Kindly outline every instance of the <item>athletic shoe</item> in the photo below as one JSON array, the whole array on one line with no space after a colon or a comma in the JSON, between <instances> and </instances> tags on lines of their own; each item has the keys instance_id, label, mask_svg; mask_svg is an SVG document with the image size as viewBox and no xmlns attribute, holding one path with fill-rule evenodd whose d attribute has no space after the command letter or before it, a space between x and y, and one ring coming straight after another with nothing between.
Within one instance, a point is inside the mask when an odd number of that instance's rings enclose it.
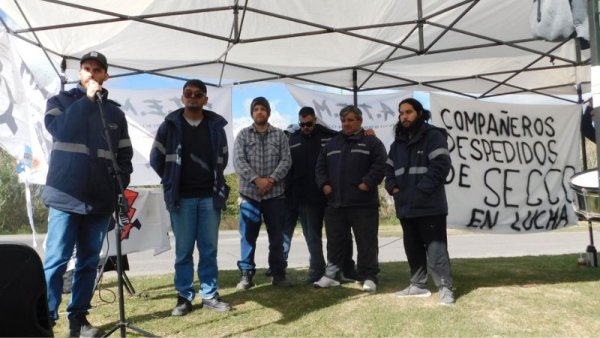
<instances>
[{"instance_id":1,"label":"athletic shoe","mask_svg":"<svg viewBox=\"0 0 600 338\"><path fill-rule=\"evenodd\" d=\"M318 281L322 277L314 277L308 276L301 281L305 284L313 284L313 283Z\"/></svg>"},{"instance_id":2,"label":"athletic shoe","mask_svg":"<svg viewBox=\"0 0 600 338\"><path fill-rule=\"evenodd\" d=\"M314 288L327 288L331 287L340 286L340 282L334 279L330 278L326 276L322 276L318 281L313 283Z\"/></svg>"},{"instance_id":3,"label":"athletic shoe","mask_svg":"<svg viewBox=\"0 0 600 338\"><path fill-rule=\"evenodd\" d=\"M357 272L355 271L349 271L347 272L343 272L340 279L341 283L355 283L359 282L359 278Z\"/></svg>"},{"instance_id":4,"label":"athletic shoe","mask_svg":"<svg viewBox=\"0 0 600 338\"><path fill-rule=\"evenodd\" d=\"M208 299L202 299L202 305L204 308L208 308L219 312L226 312L230 310L231 310L231 306L227 303L223 302L218 293L212 298Z\"/></svg>"},{"instance_id":5,"label":"athletic shoe","mask_svg":"<svg viewBox=\"0 0 600 338\"><path fill-rule=\"evenodd\" d=\"M439 292L440 298L440 304L443 305L451 305L455 303L455 299L453 291L449 288L442 286L444 287L441 287Z\"/></svg>"},{"instance_id":6,"label":"athletic shoe","mask_svg":"<svg viewBox=\"0 0 600 338\"><path fill-rule=\"evenodd\" d=\"M85 315L79 315L69 320L69 337L100 337L104 336L104 332L101 330L91 325L88 321Z\"/></svg>"},{"instance_id":7,"label":"athletic shoe","mask_svg":"<svg viewBox=\"0 0 600 338\"><path fill-rule=\"evenodd\" d=\"M377 287L376 283L373 280L367 279L363 282L363 291L368 292L375 292L377 288Z\"/></svg>"},{"instance_id":8,"label":"athletic shoe","mask_svg":"<svg viewBox=\"0 0 600 338\"><path fill-rule=\"evenodd\" d=\"M245 270L241 270L241 277L239 282L236 287L237 289L241 290L245 290L250 288L254 286L255 285L253 281L253 274L249 271Z\"/></svg>"},{"instance_id":9,"label":"athletic shoe","mask_svg":"<svg viewBox=\"0 0 600 338\"><path fill-rule=\"evenodd\" d=\"M292 283L288 280L287 280L285 276L277 275L279 276L273 276L272 279L272 283L270 283L274 286L281 287L292 287Z\"/></svg>"},{"instance_id":10,"label":"athletic shoe","mask_svg":"<svg viewBox=\"0 0 600 338\"><path fill-rule=\"evenodd\" d=\"M401 298L408 297L420 297L422 298L431 296L431 292L425 288L421 288L417 286L411 284L406 288L400 291L395 293L396 296Z\"/></svg>"},{"instance_id":11,"label":"athletic shoe","mask_svg":"<svg viewBox=\"0 0 600 338\"><path fill-rule=\"evenodd\" d=\"M178 296L177 303L173 310L171 315L174 316L184 316L191 312L192 310L192 305L190 301L184 297Z\"/></svg>"}]
</instances>

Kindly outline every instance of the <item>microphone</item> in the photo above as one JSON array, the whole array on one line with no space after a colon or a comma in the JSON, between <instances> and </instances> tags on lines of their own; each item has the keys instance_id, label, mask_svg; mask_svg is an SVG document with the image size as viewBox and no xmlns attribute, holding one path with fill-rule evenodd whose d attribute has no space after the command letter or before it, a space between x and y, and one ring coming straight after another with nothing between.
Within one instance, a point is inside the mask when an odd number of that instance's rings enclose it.
<instances>
[{"instance_id":1,"label":"microphone","mask_svg":"<svg viewBox=\"0 0 600 338\"><path fill-rule=\"evenodd\" d=\"M101 90L100 90L96 92L95 95L99 102L102 103L103 100Z\"/></svg>"}]
</instances>

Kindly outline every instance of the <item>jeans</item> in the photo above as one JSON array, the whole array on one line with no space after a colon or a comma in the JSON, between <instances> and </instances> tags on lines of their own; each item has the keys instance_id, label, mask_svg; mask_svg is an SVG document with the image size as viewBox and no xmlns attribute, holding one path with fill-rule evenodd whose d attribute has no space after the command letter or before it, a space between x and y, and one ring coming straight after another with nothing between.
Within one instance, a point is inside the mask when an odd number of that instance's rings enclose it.
<instances>
[{"instance_id":1,"label":"jeans","mask_svg":"<svg viewBox=\"0 0 600 338\"><path fill-rule=\"evenodd\" d=\"M261 218L264 218L269 240L269 253L268 257L269 267L273 276L285 276L285 262L283 254L283 230L286 214L286 210L285 199L278 197L269 199L260 201L260 202L243 199L240 205L240 241L241 257L237 264L239 269L243 271L248 271L254 275L256 268L254 260L256 249L256 243L261 224Z\"/></svg>"},{"instance_id":2,"label":"jeans","mask_svg":"<svg viewBox=\"0 0 600 338\"><path fill-rule=\"evenodd\" d=\"M304 235L309 253L309 277L313 279L320 278L324 273L326 265L323 252L322 237L324 213L325 207L318 205L303 204L298 207L298 209ZM353 255L351 251L349 255Z\"/></svg>"},{"instance_id":3,"label":"jeans","mask_svg":"<svg viewBox=\"0 0 600 338\"><path fill-rule=\"evenodd\" d=\"M218 242L218 232L220 221L221 211L213 208L213 198L180 198L180 208L170 214L172 227L175 238L175 274L174 283L179 295L191 301L195 298L195 291L193 287L194 271L193 252L195 243L199 252L199 259L197 267L197 272L200 283L200 290L202 298L207 299L213 298L218 290L217 280L218 276L217 256Z\"/></svg>"},{"instance_id":4,"label":"jeans","mask_svg":"<svg viewBox=\"0 0 600 338\"><path fill-rule=\"evenodd\" d=\"M87 315L94 289L102 244L108 229L110 215L85 215L65 212L49 207L48 228L44 265L44 271L47 288L49 313L51 321L58 321L58 309L61 302L64 272L76 246L76 263L73 276L71 300L67 308L69 320L81 314Z\"/></svg>"},{"instance_id":5,"label":"jeans","mask_svg":"<svg viewBox=\"0 0 600 338\"><path fill-rule=\"evenodd\" d=\"M284 259L286 263L287 268L287 262L289 254L291 247L291 243L293 236L294 231L296 227L299 216L298 210L297 206L291 205L286 204L286 214L285 218L284 227L282 231L283 233L283 249Z\"/></svg>"}]
</instances>

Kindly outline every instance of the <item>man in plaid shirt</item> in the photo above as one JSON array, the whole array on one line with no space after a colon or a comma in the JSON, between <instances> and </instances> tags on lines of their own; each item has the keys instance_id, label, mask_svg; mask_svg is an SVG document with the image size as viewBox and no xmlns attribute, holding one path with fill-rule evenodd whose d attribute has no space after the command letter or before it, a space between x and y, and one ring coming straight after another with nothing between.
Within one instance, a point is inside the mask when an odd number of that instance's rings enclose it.
<instances>
[{"instance_id":1,"label":"man in plaid shirt","mask_svg":"<svg viewBox=\"0 0 600 338\"><path fill-rule=\"evenodd\" d=\"M255 273L255 264L254 260L257 240L261 224L261 218L264 218L269 240L269 267L272 273L272 286L288 287L292 285L285 277L285 268L286 264L283 253L283 229L286 213L284 194L284 179L291 166L291 157L287 138L282 130L274 127L268 123L271 111L269 103L264 97L256 97L251 104L251 114L254 124L241 130L237 136L234 145L234 168L240 179L240 217L241 257L237 264L241 272L241 281L236 285L238 289L246 290L254 286L253 277Z\"/></svg>"}]
</instances>

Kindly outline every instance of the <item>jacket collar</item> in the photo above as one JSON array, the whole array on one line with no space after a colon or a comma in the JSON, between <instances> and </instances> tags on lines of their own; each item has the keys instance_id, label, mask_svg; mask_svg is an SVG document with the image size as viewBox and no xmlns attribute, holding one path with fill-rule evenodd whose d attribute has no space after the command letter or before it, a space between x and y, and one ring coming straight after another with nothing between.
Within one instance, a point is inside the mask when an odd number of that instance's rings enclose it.
<instances>
[{"instance_id":1,"label":"jacket collar","mask_svg":"<svg viewBox=\"0 0 600 338\"><path fill-rule=\"evenodd\" d=\"M223 117L212 111L208 110L203 110L204 117L212 124L213 123L218 127L223 127L227 125L228 121ZM183 114L184 108L180 108L168 114L165 118L165 120L176 124L183 118Z\"/></svg>"}]
</instances>

